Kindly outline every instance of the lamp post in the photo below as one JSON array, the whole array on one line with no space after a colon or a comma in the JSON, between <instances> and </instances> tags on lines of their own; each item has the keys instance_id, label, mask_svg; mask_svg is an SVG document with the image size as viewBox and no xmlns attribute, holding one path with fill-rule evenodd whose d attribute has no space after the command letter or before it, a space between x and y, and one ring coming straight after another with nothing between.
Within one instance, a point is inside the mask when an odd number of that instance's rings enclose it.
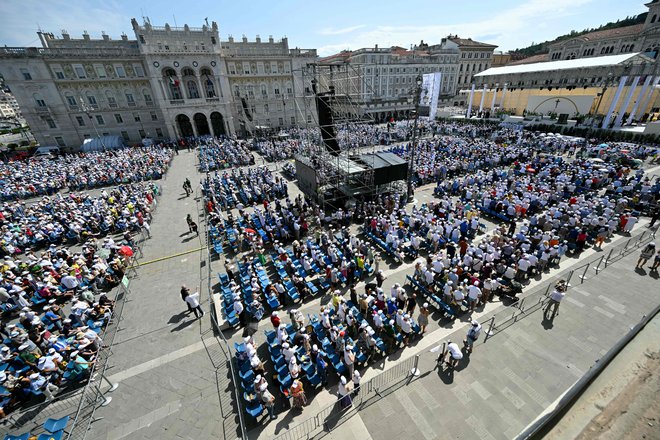
<instances>
[{"instance_id":1,"label":"lamp post","mask_svg":"<svg viewBox=\"0 0 660 440\"><path fill-rule=\"evenodd\" d=\"M413 96L414 102L414 109L413 114L414 120L412 140L411 148L410 152L407 185L407 201L410 202L414 199L414 185L413 181L414 171L414 159L417 142L417 135L419 111L419 101L423 79L421 75L416 76L416 85Z\"/></svg>"},{"instance_id":2,"label":"lamp post","mask_svg":"<svg viewBox=\"0 0 660 440\"><path fill-rule=\"evenodd\" d=\"M98 137L104 151L106 150L106 147L102 138L99 133L98 129L94 121L94 119L90 112L92 108L88 106L85 102L82 97L78 97L81 105L81 109L88 117L91 122L97 136Z\"/></svg>"}]
</instances>

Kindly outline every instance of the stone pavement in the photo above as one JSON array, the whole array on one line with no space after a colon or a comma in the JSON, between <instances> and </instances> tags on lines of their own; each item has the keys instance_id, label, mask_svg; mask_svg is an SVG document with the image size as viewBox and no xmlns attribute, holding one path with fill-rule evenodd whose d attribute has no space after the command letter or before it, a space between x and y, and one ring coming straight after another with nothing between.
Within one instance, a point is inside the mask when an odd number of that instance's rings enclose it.
<instances>
[{"instance_id":1,"label":"stone pavement","mask_svg":"<svg viewBox=\"0 0 660 440\"><path fill-rule=\"evenodd\" d=\"M221 403L227 395L228 378L223 372L222 353L218 354L218 344L210 331L209 314L199 320L188 314L179 294L181 284L186 284L193 291L200 289L203 310L208 310L206 251L203 236L189 235L185 216L190 213L196 219L201 211L199 191L187 198L181 188L186 176L195 184L199 180L195 165L195 154L182 151L174 159L166 179L162 181L163 192L151 229L152 238L144 244L142 266L138 268L138 276L131 281L129 296L115 342L108 372L111 381L120 383L120 387L112 393L113 401L109 406L97 409L96 416L103 418L93 423L87 439L169 439L236 438L236 424L227 404L223 407L228 416L227 423L221 423ZM203 234L204 226L201 221L197 221Z\"/></svg>"}]
</instances>

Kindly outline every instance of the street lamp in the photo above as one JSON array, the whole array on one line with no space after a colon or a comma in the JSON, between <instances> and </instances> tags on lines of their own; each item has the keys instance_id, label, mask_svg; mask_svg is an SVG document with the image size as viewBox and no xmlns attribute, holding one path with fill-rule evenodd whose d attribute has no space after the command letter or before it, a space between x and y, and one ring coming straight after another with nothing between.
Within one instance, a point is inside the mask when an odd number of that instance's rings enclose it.
<instances>
[{"instance_id":1,"label":"street lamp","mask_svg":"<svg viewBox=\"0 0 660 440\"><path fill-rule=\"evenodd\" d=\"M414 159L417 142L417 135L419 111L419 102L423 80L422 76L418 75L416 79L416 86L413 93L414 107L413 115L414 121L412 141L410 153L407 183L407 201L410 202L414 199L414 185L413 181L414 171Z\"/></svg>"},{"instance_id":2,"label":"street lamp","mask_svg":"<svg viewBox=\"0 0 660 440\"><path fill-rule=\"evenodd\" d=\"M91 122L97 136L98 137L104 151L106 150L106 147L102 138L99 133L98 129L94 121L94 119L90 112L92 108L88 106L85 102L82 97L78 97L81 105L81 109L88 117Z\"/></svg>"}]
</instances>

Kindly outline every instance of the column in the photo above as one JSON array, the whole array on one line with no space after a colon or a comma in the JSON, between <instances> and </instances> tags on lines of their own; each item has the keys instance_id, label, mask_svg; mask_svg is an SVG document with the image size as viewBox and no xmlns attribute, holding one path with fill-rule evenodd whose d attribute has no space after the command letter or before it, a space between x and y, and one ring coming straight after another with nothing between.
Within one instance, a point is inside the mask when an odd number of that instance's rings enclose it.
<instances>
[{"instance_id":1,"label":"column","mask_svg":"<svg viewBox=\"0 0 660 440\"><path fill-rule=\"evenodd\" d=\"M633 108L626 123L628 124L632 124L636 114L641 102L644 98L644 97L653 78L653 75L647 75L643 85L639 94L633 106Z\"/></svg>"},{"instance_id":2,"label":"column","mask_svg":"<svg viewBox=\"0 0 660 440\"><path fill-rule=\"evenodd\" d=\"M484 86L482 90L482 93L480 103L479 112L480 114L483 110L484 103L486 91L487 89L487 84L484 84Z\"/></svg>"},{"instance_id":3,"label":"column","mask_svg":"<svg viewBox=\"0 0 660 440\"><path fill-rule=\"evenodd\" d=\"M467 119L470 119L471 115L472 106L472 102L475 90L475 85L474 82L471 86L471 88L468 102Z\"/></svg>"},{"instance_id":4,"label":"column","mask_svg":"<svg viewBox=\"0 0 660 440\"><path fill-rule=\"evenodd\" d=\"M607 128L611 119L613 112L617 105L626 82L628 77L623 75L620 79L620 81L611 104L605 117L602 123L601 128Z\"/></svg>"},{"instance_id":5,"label":"column","mask_svg":"<svg viewBox=\"0 0 660 440\"><path fill-rule=\"evenodd\" d=\"M504 110L505 106L504 108L505 96L506 96L507 88L508 83L505 83L503 87L503 90L500 105L501 110Z\"/></svg>"},{"instance_id":6,"label":"column","mask_svg":"<svg viewBox=\"0 0 660 440\"><path fill-rule=\"evenodd\" d=\"M656 87L660 81L660 77L655 77L652 82L650 88L647 93L647 94L644 98L643 102L641 103L640 110L643 114L648 106L649 102L653 95Z\"/></svg>"},{"instance_id":7,"label":"column","mask_svg":"<svg viewBox=\"0 0 660 440\"><path fill-rule=\"evenodd\" d=\"M623 104L624 105L619 108L619 112L615 121L614 127L620 127L623 119L624 114L629 105L630 101L639 81L640 76L635 76Z\"/></svg>"},{"instance_id":8,"label":"column","mask_svg":"<svg viewBox=\"0 0 660 440\"><path fill-rule=\"evenodd\" d=\"M497 83L493 89L493 96L491 104L490 112L491 116L492 117L494 113L496 99L497 93L497 88L498 84Z\"/></svg>"}]
</instances>

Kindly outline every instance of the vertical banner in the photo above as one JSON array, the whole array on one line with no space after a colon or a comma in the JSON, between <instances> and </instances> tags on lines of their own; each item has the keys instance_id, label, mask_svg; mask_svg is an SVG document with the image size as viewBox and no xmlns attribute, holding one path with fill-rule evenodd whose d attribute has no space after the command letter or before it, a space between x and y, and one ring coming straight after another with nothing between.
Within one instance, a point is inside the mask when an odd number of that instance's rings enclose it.
<instances>
[{"instance_id":1,"label":"vertical banner","mask_svg":"<svg viewBox=\"0 0 660 440\"><path fill-rule=\"evenodd\" d=\"M615 120L614 127L616 128L621 126L623 120L624 114L625 114L637 86L640 78L639 76L635 76L627 94L623 104L619 109L618 114Z\"/></svg>"},{"instance_id":2,"label":"vertical banner","mask_svg":"<svg viewBox=\"0 0 660 440\"><path fill-rule=\"evenodd\" d=\"M602 123L601 128L608 128L613 113L618 103L624 87L626 83L628 76L621 76L620 81L608 111Z\"/></svg>"},{"instance_id":3,"label":"vertical banner","mask_svg":"<svg viewBox=\"0 0 660 440\"><path fill-rule=\"evenodd\" d=\"M420 95L420 100L419 104L420 106L429 108L429 117L432 121L437 113L438 100L441 87L442 74L438 72L423 75L422 88Z\"/></svg>"}]
</instances>

